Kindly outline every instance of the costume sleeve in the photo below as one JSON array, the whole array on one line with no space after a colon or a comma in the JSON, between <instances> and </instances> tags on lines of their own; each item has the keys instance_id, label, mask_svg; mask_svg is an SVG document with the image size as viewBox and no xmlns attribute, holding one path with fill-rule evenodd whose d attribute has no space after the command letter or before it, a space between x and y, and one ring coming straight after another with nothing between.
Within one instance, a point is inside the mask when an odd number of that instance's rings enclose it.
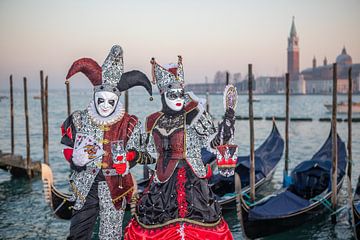
<instances>
[{"instance_id":1,"label":"costume sleeve","mask_svg":"<svg viewBox=\"0 0 360 240\"><path fill-rule=\"evenodd\" d=\"M140 151L141 149L142 142L141 135L142 137L141 130L141 122L139 121L138 120L135 126L132 131L132 133L127 143L126 150L129 151L131 150L136 151Z\"/></svg>"},{"instance_id":2,"label":"costume sleeve","mask_svg":"<svg viewBox=\"0 0 360 240\"><path fill-rule=\"evenodd\" d=\"M63 123L61 126L61 135L62 133L61 143L71 148L75 147L74 146L74 141L76 133L76 129L73 122L73 115L70 115Z\"/></svg>"},{"instance_id":3,"label":"costume sleeve","mask_svg":"<svg viewBox=\"0 0 360 240\"><path fill-rule=\"evenodd\" d=\"M136 153L135 161L134 162L141 164L150 164L155 162L155 159L152 158L150 154L147 150L147 146L146 142L147 140L146 136L148 135L142 133L141 130L141 123L142 122L138 121L133 130L132 135L131 135L127 144L126 150L129 151L135 151Z\"/></svg>"},{"instance_id":4,"label":"costume sleeve","mask_svg":"<svg viewBox=\"0 0 360 240\"><path fill-rule=\"evenodd\" d=\"M220 144L220 140L217 137L217 130L214 124L210 115L205 111L201 112L203 113L199 113L199 116L195 120L194 127L196 132L202 140L202 146L200 147L205 147L214 149L216 146Z\"/></svg>"},{"instance_id":5,"label":"costume sleeve","mask_svg":"<svg viewBox=\"0 0 360 240\"><path fill-rule=\"evenodd\" d=\"M152 164L156 162L157 156L153 138L151 134L149 133L142 135L142 140L143 142L142 149L139 153L139 156L137 160L137 163L142 164Z\"/></svg>"},{"instance_id":6,"label":"costume sleeve","mask_svg":"<svg viewBox=\"0 0 360 240\"><path fill-rule=\"evenodd\" d=\"M77 166L73 163L72 159L74 146L76 133L76 128L73 121L73 115L77 113L74 113L68 117L63 123L61 126L61 135L62 133L61 143L65 145L66 146L68 146L63 149L63 154L65 159L70 163L70 168L74 170L79 172L86 169L86 166L80 167L82 166Z\"/></svg>"}]
</instances>

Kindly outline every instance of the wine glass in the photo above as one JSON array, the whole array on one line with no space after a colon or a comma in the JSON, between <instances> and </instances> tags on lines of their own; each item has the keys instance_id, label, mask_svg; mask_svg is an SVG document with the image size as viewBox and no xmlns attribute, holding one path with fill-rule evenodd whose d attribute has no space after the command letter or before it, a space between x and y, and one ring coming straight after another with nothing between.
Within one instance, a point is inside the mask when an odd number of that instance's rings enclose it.
<instances>
[{"instance_id":1,"label":"wine glass","mask_svg":"<svg viewBox=\"0 0 360 240\"><path fill-rule=\"evenodd\" d=\"M123 140L118 140L114 141L111 141L111 151L112 155L113 163L118 164L125 164L126 166L126 153ZM120 174L119 177L119 188L123 189L122 180L122 174Z\"/></svg>"}]
</instances>

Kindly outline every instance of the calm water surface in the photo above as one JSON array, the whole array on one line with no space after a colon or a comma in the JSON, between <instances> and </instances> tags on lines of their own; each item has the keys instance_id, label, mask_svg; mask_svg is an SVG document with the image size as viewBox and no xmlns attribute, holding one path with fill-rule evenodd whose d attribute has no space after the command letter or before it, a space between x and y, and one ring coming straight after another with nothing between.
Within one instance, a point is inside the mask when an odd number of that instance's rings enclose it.
<instances>
[{"instance_id":1,"label":"calm water surface","mask_svg":"<svg viewBox=\"0 0 360 240\"><path fill-rule=\"evenodd\" d=\"M69 221L60 220L55 218L44 200L42 184L40 177L29 180L12 178L10 174L0 169L0 239L64 239L68 233ZM289 145L290 169L294 168L299 162L310 159L313 154L318 150L327 137L330 129L330 122L319 122L318 118L331 116L322 104L331 103L331 96L291 96L290 103L290 113L292 117L310 117L315 120L311 122L291 122L289 133L290 140ZM61 153L62 148L59 142L61 136L59 127L67 115L65 90L51 90L49 94L49 147L50 163L54 173L55 185L64 192L68 190L67 180L69 173L69 168ZM299 228L280 234L269 237L264 239L352 239L353 237L348 220L348 211L344 210L338 216L338 221L337 225L332 225L329 216L325 216L316 221L307 223ZM36 160L42 160L42 154L41 105L39 100L34 100L33 96L38 95L38 91L32 91L28 94L29 100L29 110L31 142L31 157ZM150 102L145 92L138 87L130 91L130 112L136 115L143 120L149 114L161 108L160 97L155 95L155 100ZM285 102L284 96L275 95L255 96L261 101L254 103L254 115L263 117L278 116L284 116ZM23 98L22 91L15 91L15 153L25 155L25 124L23 110ZM4 152L10 152L9 100L5 99L0 101L0 149ZM353 123L353 157L354 161L352 183L353 189L356 184L356 180L360 172L360 123ZM239 154L247 155L249 151L249 121L236 121L236 142L239 146ZM90 100L92 91L72 90L72 109L84 109ZM259 146L271 131L271 121L255 121L255 145ZM282 184L283 161L281 161L270 184L262 188L259 194L264 195L280 188ZM222 96L213 94L210 98L210 111L216 120L220 119L223 113ZM225 218L230 227L235 239L242 239L241 228L235 212L225 214ZM236 115L248 116L247 96L240 96ZM342 139L346 142L347 138L347 124L341 121L338 125L338 131ZM347 204L347 196L346 183L339 194L339 204L342 206ZM142 175L142 167L137 167L132 171L139 179ZM278 121L277 126L284 137L284 122ZM346 96L339 96L339 101L346 100ZM354 101L360 101L360 96L354 96ZM8 95L8 92L0 92L1 95ZM346 118L345 114L340 116L342 118ZM360 117L355 113L353 117Z\"/></svg>"}]
</instances>

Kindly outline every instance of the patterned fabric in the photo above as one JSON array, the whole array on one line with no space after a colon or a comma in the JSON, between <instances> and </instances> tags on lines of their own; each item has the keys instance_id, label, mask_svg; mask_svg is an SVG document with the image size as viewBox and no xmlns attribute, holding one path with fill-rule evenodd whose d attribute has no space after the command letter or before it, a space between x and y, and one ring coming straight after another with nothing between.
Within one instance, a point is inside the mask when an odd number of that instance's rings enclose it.
<instances>
[{"instance_id":1,"label":"patterned fabric","mask_svg":"<svg viewBox=\"0 0 360 240\"><path fill-rule=\"evenodd\" d=\"M100 217L100 221L99 238L103 240L112 240L121 239L122 231L122 223L124 215L124 211L126 204L125 198L123 198L123 207L117 211L112 203L110 192L106 182L102 181L103 182L99 182L98 191L99 198L100 202L100 209L99 213Z\"/></svg>"},{"instance_id":2,"label":"patterned fabric","mask_svg":"<svg viewBox=\"0 0 360 240\"><path fill-rule=\"evenodd\" d=\"M75 211L81 209L84 204L87 195L91 187L93 182L101 168L102 158L98 158L86 165L86 170L78 172L74 170L70 178L70 182L73 194L73 199L77 199L74 206ZM73 123L76 129L76 132L86 134L92 136L97 141L99 146L102 148L103 131L96 125L91 120L87 110L82 111L77 111L72 114L73 118Z\"/></svg>"},{"instance_id":3,"label":"patterned fabric","mask_svg":"<svg viewBox=\"0 0 360 240\"><path fill-rule=\"evenodd\" d=\"M164 93L169 86L179 84L177 85L183 86L184 82L184 74L181 56L178 56L178 63L176 69L176 73L172 72L156 63L154 58L151 62L153 67L152 69L153 73L153 81L156 82L157 86L159 89L161 94Z\"/></svg>"}]
</instances>

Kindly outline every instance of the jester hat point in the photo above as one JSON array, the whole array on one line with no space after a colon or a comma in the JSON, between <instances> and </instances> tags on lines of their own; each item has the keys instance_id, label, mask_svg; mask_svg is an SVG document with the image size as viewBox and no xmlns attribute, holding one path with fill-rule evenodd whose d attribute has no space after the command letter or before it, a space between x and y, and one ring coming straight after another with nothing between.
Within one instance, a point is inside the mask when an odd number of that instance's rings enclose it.
<instances>
[{"instance_id":1,"label":"jester hat point","mask_svg":"<svg viewBox=\"0 0 360 240\"><path fill-rule=\"evenodd\" d=\"M158 88L161 94L165 93L168 89L177 88L175 87L183 88L184 86L184 74L182 62L182 58L179 54L178 59L178 63L176 64L170 64L164 67L158 64L155 60L155 58L152 58L150 62L152 65L152 76L153 78L152 83L157 85Z\"/></svg>"}]
</instances>

